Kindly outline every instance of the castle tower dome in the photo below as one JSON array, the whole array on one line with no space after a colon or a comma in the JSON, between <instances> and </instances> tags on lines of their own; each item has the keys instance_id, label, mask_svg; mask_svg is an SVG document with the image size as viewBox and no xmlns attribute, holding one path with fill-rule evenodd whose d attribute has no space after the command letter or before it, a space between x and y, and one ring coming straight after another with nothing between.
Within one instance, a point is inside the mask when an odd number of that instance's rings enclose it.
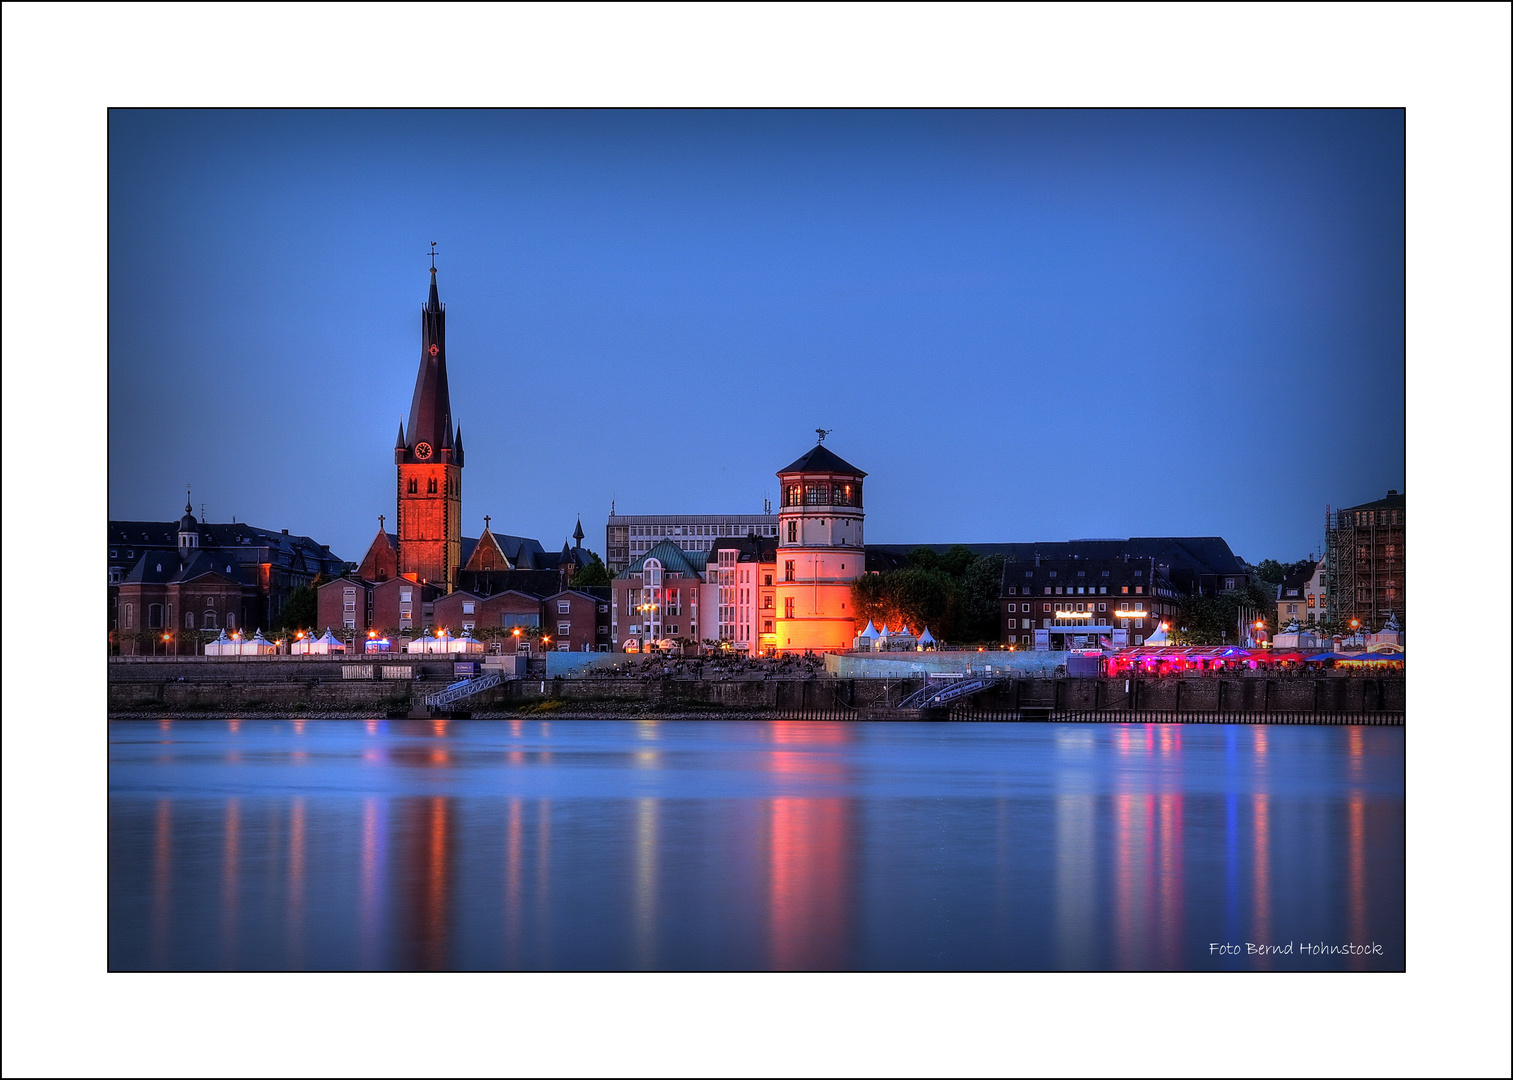
<instances>
[{"instance_id":1,"label":"castle tower dome","mask_svg":"<svg viewBox=\"0 0 1513 1080\"><path fill-rule=\"evenodd\" d=\"M850 585L865 569L862 482L866 474L825 447L822 441L776 475L781 483L776 564L776 649L786 653L843 651L850 648L855 634Z\"/></svg>"}]
</instances>

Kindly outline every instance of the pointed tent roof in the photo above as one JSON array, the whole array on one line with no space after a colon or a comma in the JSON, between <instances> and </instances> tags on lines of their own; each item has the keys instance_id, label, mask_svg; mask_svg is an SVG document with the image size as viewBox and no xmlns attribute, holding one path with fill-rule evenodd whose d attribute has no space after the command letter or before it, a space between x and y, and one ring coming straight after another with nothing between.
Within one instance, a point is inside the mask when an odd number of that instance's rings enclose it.
<instances>
[{"instance_id":1,"label":"pointed tent roof","mask_svg":"<svg viewBox=\"0 0 1513 1080\"><path fill-rule=\"evenodd\" d=\"M779 476L792 473L812 472L825 473L842 473L864 478L867 474L846 462L822 444L818 444L787 467L778 471Z\"/></svg>"},{"instance_id":2,"label":"pointed tent roof","mask_svg":"<svg viewBox=\"0 0 1513 1080\"><path fill-rule=\"evenodd\" d=\"M936 641L929 631L927 626L919 637L918 641L922 644L933 643Z\"/></svg>"},{"instance_id":3,"label":"pointed tent roof","mask_svg":"<svg viewBox=\"0 0 1513 1080\"><path fill-rule=\"evenodd\" d=\"M871 639L875 639L880 636L878 631L870 619L865 629L859 636Z\"/></svg>"}]
</instances>

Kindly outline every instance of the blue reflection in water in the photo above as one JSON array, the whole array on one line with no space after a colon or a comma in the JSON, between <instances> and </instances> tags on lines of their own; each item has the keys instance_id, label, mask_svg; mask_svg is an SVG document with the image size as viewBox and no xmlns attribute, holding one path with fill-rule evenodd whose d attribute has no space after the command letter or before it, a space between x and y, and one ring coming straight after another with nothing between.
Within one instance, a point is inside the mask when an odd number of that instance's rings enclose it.
<instances>
[{"instance_id":1,"label":"blue reflection in water","mask_svg":"<svg viewBox=\"0 0 1513 1080\"><path fill-rule=\"evenodd\" d=\"M749 722L318 721L118 722L111 724L109 948L112 969L810 969L1400 969L1403 965L1403 734L1400 729L1141 725L964 725ZM1382 956L1247 955L1244 944L1380 942ZM1211 943L1240 943L1240 956L1211 953Z\"/></svg>"}]
</instances>

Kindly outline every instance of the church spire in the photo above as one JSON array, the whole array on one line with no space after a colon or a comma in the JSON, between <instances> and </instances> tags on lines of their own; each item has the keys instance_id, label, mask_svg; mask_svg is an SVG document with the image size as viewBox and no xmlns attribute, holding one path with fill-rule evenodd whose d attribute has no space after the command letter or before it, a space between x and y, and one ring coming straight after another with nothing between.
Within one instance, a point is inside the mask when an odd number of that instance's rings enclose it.
<instances>
[{"instance_id":1,"label":"church spire","mask_svg":"<svg viewBox=\"0 0 1513 1080\"><path fill-rule=\"evenodd\" d=\"M580 516L577 520L576 526L573 535L573 539L575 540L576 546L580 547L585 536L582 528Z\"/></svg>"},{"instance_id":2,"label":"church spire","mask_svg":"<svg viewBox=\"0 0 1513 1080\"><path fill-rule=\"evenodd\" d=\"M413 461L437 460L440 449L451 444L451 416L446 364L445 309L438 299L436 271L433 265L431 272L429 299L422 313L422 352L405 437L405 445Z\"/></svg>"}]
</instances>

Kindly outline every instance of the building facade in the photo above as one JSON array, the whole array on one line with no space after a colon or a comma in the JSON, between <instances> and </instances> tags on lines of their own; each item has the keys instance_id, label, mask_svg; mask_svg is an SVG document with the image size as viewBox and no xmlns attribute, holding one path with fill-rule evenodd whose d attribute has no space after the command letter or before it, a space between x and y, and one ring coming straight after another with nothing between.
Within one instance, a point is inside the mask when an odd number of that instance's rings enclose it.
<instances>
[{"instance_id":1,"label":"building facade","mask_svg":"<svg viewBox=\"0 0 1513 1080\"><path fill-rule=\"evenodd\" d=\"M1181 595L1170 579L1168 568L1149 558L1088 559L1075 556L1062 559L1033 558L1029 563L1006 562L1003 568L1000 605L1001 641L1022 649L1063 649L1138 646L1176 615Z\"/></svg>"},{"instance_id":2,"label":"building facade","mask_svg":"<svg viewBox=\"0 0 1513 1080\"><path fill-rule=\"evenodd\" d=\"M1337 630L1349 632L1357 624L1362 631L1378 631L1390 616L1406 630L1406 600L1405 495L1393 489L1385 498L1332 512L1326 509L1326 551L1327 617Z\"/></svg>"},{"instance_id":3,"label":"building facade","mask_svg":"<svg viewBox=\"0 0 1513 1080\"><path fill-rule=\"evenodd\" d=\"M606 565L612 573L621 573L634 561L638 561L663 541L670 541L685 552L706 553L712 550L717 541L744 538L750 535L775 539L777 535L777 516L770 514L724 515L616 515L612 513L606 525Z\"/></svg>"},{"instance_id":4,"label":"building facade","mask_svg":"<svg viewBox=\"0 0 1513 1080\"><path fill-rule=\"evenodd\" d=\"M259 528L244 523L214 524L198 521L188 504L178 521L109 521L107 528L107 622L109 650L129 655L149 651L196 652L195 635L184 636L180 631L253 631L277 626L286 598L295 589L341 573L346 564L310 537Z\"/></svg>"}]
</instances>

